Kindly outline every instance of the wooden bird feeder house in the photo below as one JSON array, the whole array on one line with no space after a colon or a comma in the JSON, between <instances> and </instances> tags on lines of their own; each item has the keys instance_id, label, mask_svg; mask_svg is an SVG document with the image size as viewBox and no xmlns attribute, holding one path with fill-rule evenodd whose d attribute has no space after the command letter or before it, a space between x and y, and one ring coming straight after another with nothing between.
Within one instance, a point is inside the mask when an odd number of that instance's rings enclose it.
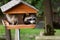
<instances>
[{"instance_id":1,"label":"wooden bird feeder house","mask_svg":"<svg viewBox=\"0 0 60 40\"><path fill-rule=\"evenodd\" d=\"M27 14L32 14L36 15L36 14L38 11L39 10L34 7L23 1L20 0L16 1L18 0L13 0L11 1L6 4L2 6L1 5L1 9L4 14L13 14L18 15L19 23L21 24L15 25L10 25L8 21L6 20L4 20L4 23L8 30L9 29L18 29L29 28L33 28L37 25L33 24L25 25L22 20L23 18L24 13L25 14L29 15Z\"/></svg>"}]
</instances>

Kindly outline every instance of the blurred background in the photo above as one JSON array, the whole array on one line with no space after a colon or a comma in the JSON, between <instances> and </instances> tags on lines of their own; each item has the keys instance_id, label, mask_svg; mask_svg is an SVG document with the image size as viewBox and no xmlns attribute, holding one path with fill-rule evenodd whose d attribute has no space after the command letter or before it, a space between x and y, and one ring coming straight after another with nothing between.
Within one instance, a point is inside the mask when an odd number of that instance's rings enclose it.
<instances>
[{"instance_id":1,"label":"blurred background","mask_svg":"<svg viewBox=\"0 0 60 40\"><path fill-rule=\"evenodd\" d=\"M44 21L45 23L44 18L44 4L43 6L44 0L23 0L26 2L32 5L38 9L40 11L36 14L37 16L37 24L35 25L37 25L36 29L21 29L20 33L21 31L21 35L19 36L21 36L21 40L35 40L35 36L38 35L39 35L40 31L43 31L42 27L43 29L44 26ZM53 18L53 24L54 28L59 29L60 29L60 0L52 0L51 3L52 3L51 7L52 5L53 15L54 13ZM4 17L5 15L1 12L1 8L0 10L0 38L3 38L5 37L5 29L3 25L2 24L2 19L6 18ZM0 7L5 4L9 2L10 1L12 0L0 0ZM12 37L13 38L14 38L14 34L15 30L13 30L11 31L12 35L11 33ZM60 35L60 34L59 30L55 30L58 32L56 33L59 37ZM25 31L24 32L24 30L25 30ZM3 39L3 40L4 40L5 39Z\"/></svg>"}]
</instances>

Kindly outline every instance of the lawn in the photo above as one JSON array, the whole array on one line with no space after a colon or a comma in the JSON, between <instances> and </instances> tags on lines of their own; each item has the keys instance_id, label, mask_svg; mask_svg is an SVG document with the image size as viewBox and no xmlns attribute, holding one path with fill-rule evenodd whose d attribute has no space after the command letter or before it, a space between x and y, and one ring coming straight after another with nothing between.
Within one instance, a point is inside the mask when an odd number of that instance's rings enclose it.
<instances>
[{"instance_id":1,"label":"lawn","mask_svg":"<svg viewBox=\"0 0 60 40\"><path fill-rule=\"evenodd\" d=\"M35 39L33 38L41 33L39 32L44 30L42 29L38 29L34 28L36 29L21 29L20 32L21 40L33 40ZM0 36L4 35L5 34L5 30L4 26L0 25ZM56 31L55 35L56 33L56 36L60 36L60 30L59 29L55 29ZM15 29L11 30L12 36L14 37L15 30L13 30ZM32 39L31 38L32 36Z\"/></svg>"},{"instance_id":2,"label":"lawn","mask_svg":"<svg viewBox=\"0 0 60 40\"><path fill-rule=\"evenodd\" d=\"M26 33L31 34L39 34L39 32L43 29L20 29L20 33L23 34L28 34ZM4 26L0 25L0 34L5 33L5 29ZM14 33L15 30L13 28L11 32Z\"/></svg>"},{"instance_id":3,"label":"lawn","mask_svg":"<svg viewBox=\"0 0 60 40\"><path fill-rule=\"evenodd\" d=\"M31 40L30 36L34 37L32 38L33 40L35 35L39 35L39 34L41 30L44 31L41 29L20 29L20 35L22 40ZM0 36L5 35L5 30L4 26L0 25ZM13 37L14 37L15 31L13 28L11 31Z\"/></svg>"}]
</instances>

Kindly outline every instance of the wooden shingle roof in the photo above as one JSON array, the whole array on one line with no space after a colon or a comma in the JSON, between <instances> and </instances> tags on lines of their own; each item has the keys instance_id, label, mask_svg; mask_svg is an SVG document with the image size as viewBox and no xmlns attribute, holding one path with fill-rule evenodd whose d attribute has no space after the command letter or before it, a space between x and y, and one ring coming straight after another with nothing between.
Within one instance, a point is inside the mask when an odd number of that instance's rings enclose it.
<instances>
[{"instance_id":1,"label":"wooden shingle roof","mask_svg":"<svg viewBox=\"0 0 60 40\"><path fill-rule=\"evenodd\" d=\"M11 0L11 1L4 5L0 7L3 13L4 12L6 11L19 4L22 3L38 11L40 11L31 5L21 0Z\"/></svg>"}]
</instances>

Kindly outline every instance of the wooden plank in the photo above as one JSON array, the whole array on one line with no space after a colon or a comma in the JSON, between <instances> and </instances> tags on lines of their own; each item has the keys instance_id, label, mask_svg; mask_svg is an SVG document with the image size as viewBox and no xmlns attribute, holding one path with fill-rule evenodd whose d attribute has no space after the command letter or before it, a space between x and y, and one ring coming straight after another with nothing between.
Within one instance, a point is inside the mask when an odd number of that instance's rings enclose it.
<instances>
[{"instance_id":1,"label":"wooden plank","mask_svg":"<svg viewBox=\"0 0 60 40\"><path fill-rule=\"evenodd\" d=\"M19 14L30 13L37 13L37 10L34 9L22 3L23 4L20 4L14 7L9 10L8 10L4 13L13 14Z\"/></svg>"},{"instance_id":2,"label":"wooden plank","mask_svg":"<svg viewBox=\"0 0 60 40\"><path fill-rule=\"evenodd\" d=\"M35 28L36 25L32 24L28 25L22 24L18 25L7 25L7 29L20 29L31 28Z\"/></svg>"},{"instance_id":3,"label":"wooden plank","mask_svg":"<svg viewBox=\"0 0 60 40\"><path fill-rule=\"evenodd\" d=\"M35 28L36 25L35 24L31 24L27 25L25 24L13 25L9 25L9 24L5 19L4 22L7 29L22 29L31 28Z\"/></svg>"},{"instance_id":4,"label":"wooden plank","mask_svg":"<svg viewBox=\"0 0 60 40\"><path fill-rule=\"evenodd\" d=\"M34 12L32 13L33 12L29 13L27 12L21 11L23 12L19 12L15 13L17 12L7 13L3 13L6 14L31 14L31 13L34 14L38 14Z\"/></svg>"}]
</instances>

